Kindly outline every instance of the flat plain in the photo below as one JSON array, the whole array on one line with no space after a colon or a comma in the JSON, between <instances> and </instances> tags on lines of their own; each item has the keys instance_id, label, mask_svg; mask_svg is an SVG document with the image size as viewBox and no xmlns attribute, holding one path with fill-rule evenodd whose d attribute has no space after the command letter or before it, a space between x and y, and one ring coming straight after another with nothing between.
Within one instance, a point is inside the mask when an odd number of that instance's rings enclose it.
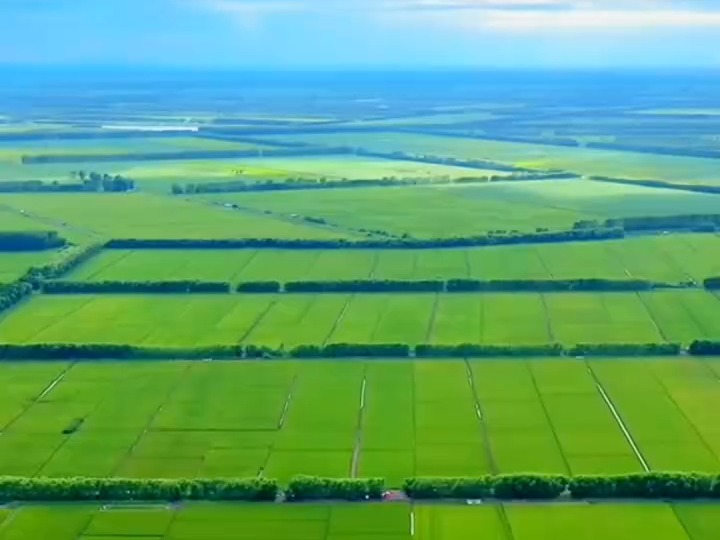
<instances>
[{"instance_id":1,"label":"flat plain","mask_svg":"<svg viewBox=\"0 0 720 540\"><path fill-rule=\"evenodd\" d=\"M401 151L413 154L470 159L483 159L527 168L543 170L564 170L587 176L602 176L632 179L660 180L671 182L717 185L720 179L714 159L657 155L649 156L639 152L629 152L578 147L557 146L490 140L477 140L433 135L386 132L369 134L360 133L321 135L295 135L291 137L281 136L282 140L319 145L344 145L385 152Z\"/></svg>"},{"instance_id":2,"label":"flat plain","mask_svg":"<svg viewBox=\"0 0 720 540\"><path fill-rule=\"evenodd\" d=\"M382 476L396 488L408 476L469 476L495 472L614 473L641 471L644 463L656 470L716 471L720 466L720 443L712 412L720 403L717 384L720 367L717 360L649 359L579 360L575 359L435 361L358 360L337 361L157 362L52 363L34 362L0 365L7 392L0 409L0 474L32 476L235 477L262 475L286 482L295 474L334 476ZM599 388L615 406L638 449L636 454Z\"/></svg>"},{"instance_id":3,"label":"flat plain","mask_svg":"<svg viewBox=\"0 0 720 540\"><path fill-rule=\"evenodd\" d=\"M132 281L153 281L189 279L238 282L273 280L282 282L304 280L324 280L385 279L408 280L473 278L490 280L603 278L608 279L644 279L677 284L690 279L700 282L709 277L720 276L720 236L704 234L674 234L663 236L644 236L608 241L453 249L391 250L288 250L260 249L225 250L151 250L106 250L67 275L65 279L87 281L119 280Z\"/></svg>"},{"instance_id":4,"label":"flat plain","mask_svg":"<svg viewBox=\"0 0 720 540\"><path fill-rule=\"evenodd\" d=\"M689 343L696 339L720 339L720 325L717 318L720 299L711 293L701 290L631 293L470 293L296 294L178 295L104 294L45 295L36 297L0 318L0 333L3 342L20 344L39 343L105 343L156 346L198 346L242 343L288 349L298 345L322 345L328 343L420 343L510 345L612 343Z\"/></svg>"},{"instance_id":5,"label":"flat plain","mask_svg":"<svg viewBox=\"0 0 720 540\"><path fill-rule=\"evenodd\" d=\"M55 540L107 540L120 537L147 540L224 540L239 538L261 538L267 540L409 540L414 537L423 540L461 540L475 538L490 538L498 540L575 540L579 538L611 538L615 540L634 540L641 537L650 537L662 540L713 540L720 532L720 523L714 505L694 503L636 505L624 504L562 505L558 506L511 504L474 507L458 505L411 505L404 503L352 505L329 505L307 504L294 506L205 503L192 503L173 508L160 506L86 505L25 505L2 511L0 531L5 537L20 540L51 538Z\"/></svg>"},{"instance_id":6,"label":"flat plain","mask_svg":"<svg viewBox=\"0 0 720 540\"><path fill-rule=\"evenodd\" d=\"M298 215L322 218L333 224L358 229L381 230L391 234L424 237L466 236L500 230L534 232L537 228L568 229L578 220L681 214L712 214L717 212L717 196L666 189L640 187L579 180L560 180L556 181L519 181L466 186L423 186L383 188L374 187L354 189L351 196L343 190L319 190L295 192L206 195L207 200L238 204L261 211L269 210L280 215Z\"/></svg>"}]
</instances>

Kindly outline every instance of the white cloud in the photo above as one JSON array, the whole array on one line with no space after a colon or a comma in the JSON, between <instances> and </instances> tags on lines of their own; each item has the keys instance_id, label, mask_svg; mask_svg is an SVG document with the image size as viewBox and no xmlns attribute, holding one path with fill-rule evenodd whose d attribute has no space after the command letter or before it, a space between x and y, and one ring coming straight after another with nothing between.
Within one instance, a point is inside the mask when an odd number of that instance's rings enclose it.
<instances>
[{"instance_id":1,"label":"white cloud","mask_svg":"<svg viewBox=\"0 0 720 540\"><path fill-rule=\"evenodd\" d=\"M509 32L529 32L550 30L565 31L638 30L642 29L720 27L720 8L709 9L707 3L690 0L186 0L197 6L234 17L241 23L255 25L265 17L280 13L333 13L362 12L382 22L397 24L449 27L469 31L485 29Z\"/></svg>"}]
</instances>

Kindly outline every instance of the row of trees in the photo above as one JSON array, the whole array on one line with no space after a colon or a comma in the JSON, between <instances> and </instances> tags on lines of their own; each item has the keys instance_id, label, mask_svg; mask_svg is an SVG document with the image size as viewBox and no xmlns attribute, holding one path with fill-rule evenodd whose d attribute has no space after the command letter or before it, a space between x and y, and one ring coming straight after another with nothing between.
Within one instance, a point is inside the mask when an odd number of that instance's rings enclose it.
<instances>
[{"instance_id":1,"label":"row of trees","mask_svg":"<svg viewBox=\"0 0 720 540\"><path fill-rule=\"evenodd\" d=\"M575 499L720 499L720 474L656 472L622 475L581 475L570 477L558 475L530 474L516 474L470 478L412 478L405 481L404 490L412 499L478 499L493 498L505 500L551 500L566 496Z\"/></svg>"},{"instance_id":2,"label":"row of trees","mask_svg":"<svg viewBox=\"0 0 720 540\"><path fill-rule=\"evenodd\" d=\"M73 171L74 182L62 182L57 180L49 181L38 180L16 181L6 181L0 182L0 193L33 192L125 192L135 190L135 181L120 175L110 175L105 173L77 171Z\"/></svg>"},{"instance_id":3,"label":"row of trees","mask_svg":"<svg viewBox=\"0 0 720 540\"><path fill-rule=\"evenodd\" d=\"M585 357L670 356L679 355L683 350L681 345L672 343L640 344L583 344L565 347L559 344L533 345L493 345L471 344L445 345L422 344L414 346L404 343L334 343L323 345L300 345L288 350L252 344L219 345L202 347L155 347L123 344L83 343L0 344L0 359L160 359L175 358L180 359L307 358L470 358L515 357ZM688 350L690 355L720 355L720 342L694 342Z\"/></svg>"},{"instance_id":4,"label":"row of trees","mask_svg":"<svg viewBox=\"0 0 720 540\"><path fill-rule=\"evenodd\" d=\"M68 242L55 231L22 231L18 232L6 231L0 231L0 252L40 251L60 248Z\"/></svg>"},{"instance_id":5,"label":"row of trees","mask_svg":"<svg viewBox=\"0 0 720 540\"><path fill-rule=\"evenodd\" d=\"M381 478L326 478L307 476L298 476L291 479L283 492L276 480L259 477L243 479L167 479L0 477L0 502L33 501L53 502L94 501L156 501L173 502L187 500L266 502L284 500L291 502L329 500L365 501L382 499L385 493L385 481ZM585 499L667 499L671 500L720 499L720 474L656 472L618 475L588 475L568 476L544 474L511 474L474 477L456 477L410 478L404 481L403 490L407 496L415 500L470 499L531 500L553 500L561 498Z\"/></svg>"},{"instance_id":6,"label":"row of trees","mask_svg":"<svg viewBox=\"0 0 720 540\"><path fill-rule=\"evenodd\" d=\"M315 249L425 249L543 243L554 243L605 240L623 238L625 232L619 228L601 228L597 229L580 229L560 231L549 231L540 229L534 232L523 233L515 231L499 231L482 235L426 239L409 237L354 240L337 239L327 240L303 239L251 238L243 239L112 239L106 244L106 248L125 249L231 249L254 248Z\"/></svg>"},{"instance_id":7,"label":"row of trees","mask_svg":"<svg viewBox=\"0 0 720 540\"><path fill-rule=\"evenodd\" d=\"M282 283L277 281L243 282L236 285L235 290L242 293L376 293L403 292L432 293L443 292L511 292L620 291L640 291L665 288L675 288L695 286L691 283L673 284L640 280L615 280L593 279L565 280L461 280L357 280L335 281L297 281ZM130 293L166 293L171 294L194 293L231 293L232 285L228 282L211 282L195 280L175 280L171 281L100 281L96 282L76 281L52 281L44 284L42 291L49 294Z\"/></svg>"},{"instance_id":8,"label":"row of trees","mask_svg":"<svg viewBox=\"0 0 720 540\"><path fill-rule=\"evenodd\" d=\"M92 245L81 248L74 248L61 260L38 267L32 267L20 278L0 289L0 313L11 308L28 296L41 285L44 280L58 278L99 252L101 245Z\"/></svg>"},{"instance_id":9,"label":"row of trees","mask_svg":"<svg viewBox=\"0 0 720 540\"><path fill-rule=\"evenodd\" d=\"M209 282L194 280L181 280L177 281L154 281L150 282L110 281L89 282L79 281L50 281L43 284L43 292L47 294L88 294L121 293L139 293L148 294L152 293L167 294L198 293L229 293L231 289L230 282Z\"/></svg>"}]
</instances>

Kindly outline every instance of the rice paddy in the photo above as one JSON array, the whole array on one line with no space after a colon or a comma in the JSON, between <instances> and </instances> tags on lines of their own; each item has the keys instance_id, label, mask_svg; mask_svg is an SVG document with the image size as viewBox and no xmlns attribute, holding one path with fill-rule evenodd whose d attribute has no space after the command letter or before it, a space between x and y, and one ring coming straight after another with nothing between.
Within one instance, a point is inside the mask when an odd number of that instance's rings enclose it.
<instances>
[{"instance_id":1,"label":"rice paddy","mask_svg":"<svg viewBox=\"0 0 720 540\"><path fill-rule=\"evenodd\" d=\"M0 474L31 476L220 477L265 475L285 482L298 473L326 476L382 476L397 488L409 476L458 476L531 471L569 474L638 472L644 463L656 470L716 471L720 465L720 444L711 411L719 405L715 360L514 360L466 361L321 361L174 362L34 363L0 365L0 371L8 391L1 410ZM609 408L603 392L618 410L640 455L634 450Z\"/></svg>"},{"instance_id":2,"label":"rice paddy","mask_svg":"<svg viewBox=\"0 0 720 540\"><path fill-rule=\"evenodd\" d=\"M720 331L717 314L720 309L720 299L711 293L699 290L633 293L431 293L341 294L133 295L52 295L38 296L0 318L0 340L10 343L104 343L163 346L195 346L243 343L283 348L306 344L321 345L328 343L434 343L443 344L480 343L489 345L611 343L689 343L696 339L719 339Z\"/></svg>"},{"instance_id":3,"label":"rice paddy","mask_svg":"<svg viewBox=\"0 0 720 540\"><path fill-rule=\"evenodd\" d=\"M56 540L107 540L118 537L164 540L226 540L230 538L262 538L268 540L409 540L414 537L423 540L462 540L474 538L489 538L500 540L574 540L578 538L611 538L615 540L634 540L641 537L650 537L662 540L713 540L720 531L720 523L714 506L700 503L657 504L645 505L621 504L566 505L557 506L516 504L473 506L451 505L410 505L406 503L359 505L321 505L315 504L292 506L195 503L177 507L159 506L89 505L49 506L25 505L3 511L1 529L5 536L18 540L49 538Z\"/></svg>"},{"instance_id":4,"label":"rice paddy","mask_svg":"<svg viewBox=\"0 0 720 540\"><path fill-rule=\"evenodd\" d=\"M106 250L68 274L65 279L85 281L136 281L195 280L240 282L274 280L282 282L306 280L354 280L358 279L395 280L457 279L468 278L488 280L601 278L608 279L644 279L661 282L676 283L693 280L699 283L709 277L720 276L720 236L700 234L675 234L664 236L646 236L611 241L452 249L396 250L286 250L258 249L226 250L126 250L118 249Z\"/></svg>"}]
</instances>

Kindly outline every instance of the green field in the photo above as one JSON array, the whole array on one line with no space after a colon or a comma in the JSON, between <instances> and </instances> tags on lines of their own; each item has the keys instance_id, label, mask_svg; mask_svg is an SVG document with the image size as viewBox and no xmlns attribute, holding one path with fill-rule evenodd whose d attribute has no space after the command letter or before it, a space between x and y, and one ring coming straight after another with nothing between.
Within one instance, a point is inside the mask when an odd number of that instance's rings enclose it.
<instances>
[{"instance_id":1,"label":"green field","mask_svg":"<svg viewBox=\"0 0 720 540\"><path fill-rule=\"evenodd\" d=\"M328 190L273 193L251 193L232 195L207 195L208 200L236 203L259 210L269 210L284 215L293 214L323 218L329 222L349 227L383 230L396 235L408 234L420 237L465 236L499 230L514 230L533 232L539 227L554 229L569 229L577 220L614 218L629 216L717 213L717 196L691 193L673 190L571 180L556 181L499 183L469 186L434 186L403 188L356 188L350 195L343 190Z\"/></svg>"},{"instance_id":2,"label":"green field","mask_svg":"<svg viewBox=\"0 0 720 540\"><path fill-rule=\"evenodd\" d=\"M426 135L386 132L382 133L362 133L280 136L272 137L277 139L332 146L345 145L385 152L401 151L421 155L444 156L465 159L484 159L534 169L560 169L588 176L604 176L634 179L649 179L683 183L717 184L720 180L716 161L712 159L683 157L570 147L561 147L545 145L484 140L478 140Z\"/></svg>"},{"instance_id":3,"label":"green field","mask_svg":"<svg viewBox=\"0 0 720 540\"><path fill-rule=\"evenodd\" d=\"M477 343L501 345L560 343L569 345L581 343L640 343L677 342L686 344L696 339L720 339L720 298L701 290L640 293L603 293L377 294L153 295L58 295L40 296L0 318L0 333L8 343L107 343L167 346L192 346L243 343L287 348L302 344L347 343Z\"/></svg>"},{"instance_id":4,"label":"green field","mask_svg":"<svg viewBox=\"0 0 720 540\"><path fill-rule=\"evenodd\" d=\"M3 195L3 204L16 210L22 209L35 218L65 226L99 237L112 238L195 238L206 239L229 238L336 238L341 235L333 230L284 220L207 205L195 200L191 202L183 199L138 193L122 194L13 194Z\"/></svg>"},{"instance_id":5,"label":"green field","mask_svg":"<svg viewBox=\"0 0 720 540\"><path fill-rule=\"evenodd\" d=\"M263 475L285 481L295 474L382 476L394 487L412 475L476 475L493 472L619 473L643 469L597 386L602 385L619 412L649 467L661 470L720 471L720 441L712 413L720 403L716 376L710 368L720 368L716 360L514 360L467 361L301 361L193 362L13 363L0 365L7 391L0 410L0 474L38 476L221 477Z\"/></svg>"},{"instance_id":6,"label":"green field","mask_svg":"<svg viewBox=\"0 0 720 540\"><path fill-rule=\"evenodd\" d=\"M709 277L720 276L720 236L690 233L662 236L645 236L612 241L453 249L401 250L294 250L252 249L230 250L106 250L65 277L71 280L96 281L132 281L195 280L240 282L270 280L280 281L377 279L412 280L469 278L494 280L527 279L568 279L591 278L622 279L633 278L675 283L693 279L698 283Z\"/></svg>"},{"instance_id":7,"label":"green field","mask_svg":"<svg viewBox=\"0 0 720 540\"><path fill-rule=\"evenodd\" d=\"M518 540L575 540L579 538L625 540L652 538L660 540L714 540L720 532L720 520L715 506L701 503L656 504L644 505L621 504L564 505L528 504L489 505L477 507L458 505L411 505L404 503L351 505L329 505L308 504L293 506L262 504L250 505L210 503L193 503L177 507L154 505L26 505L2 510L0 532L6 538L16 540L109 540L115 538L137 538L143 540L230 540L252 538L267 540L409 540L414 537L424 540L463 540L467 539Z\"/></svg>"},{"instance_id":8,"label":"green field","mask_svg":"<svg viewBox=\"0 0 720 540\"><path fill-rule=\"evenodd\" d=\"M138 153L149 154L167 152L229 150L248 150L266 148L260 145L186 136L176 136L172 137L139 137L110 139L102 138L96 138L65 140L12 141L0 142L0 161L19 161L22 156L62 156L85 155L120 155Z\"/></svg>"}]
</instances>

